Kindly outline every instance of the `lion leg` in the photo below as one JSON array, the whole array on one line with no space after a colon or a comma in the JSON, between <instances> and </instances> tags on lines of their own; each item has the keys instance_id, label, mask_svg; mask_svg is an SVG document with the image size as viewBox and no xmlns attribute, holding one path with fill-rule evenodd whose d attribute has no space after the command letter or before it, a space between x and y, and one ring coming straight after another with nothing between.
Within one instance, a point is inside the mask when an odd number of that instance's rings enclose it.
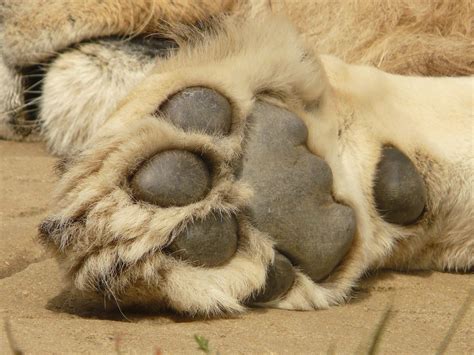
<instances>
[{"instance_id":1,"label":"lion leg","mask_svg":"<svg viewBox=\"0 0 474 355\"><path fill-rule=\"evenodd\" d=\"M126 41L115 38L102 39L77 45L75 49L67 51L62 54L50 64L43 78L43 84L38 117L41 128L41 135L45 140L51 153L61 156L70 156L83 149L86 143L100 130L107 119L117 108L120 102L151 72L158 62L166 60L176 49L175 41L141 37Z\"/></svg>"}]
</instances>

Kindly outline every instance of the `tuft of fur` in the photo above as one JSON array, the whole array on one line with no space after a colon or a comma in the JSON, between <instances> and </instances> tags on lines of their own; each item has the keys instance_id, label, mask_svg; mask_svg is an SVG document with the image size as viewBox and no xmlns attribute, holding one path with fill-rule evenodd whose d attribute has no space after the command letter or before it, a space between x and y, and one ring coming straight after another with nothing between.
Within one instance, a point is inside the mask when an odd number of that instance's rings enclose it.
<instances>
[{"instance_id":1,"label":"tuft of fur","mask_svg":"<svg viewBox=\"0 0 474 355\"><path fill-rule=\"evenodd\" d=\"M23 85L24 78L16 71L8 67L0 54L0 81L2 84L0 87L0 139L15 140L31 140L37 138L30 133L37 133L38 129L38 123L28 119L27 115L32 108L35 102L25 103ZM27 88L27 90L34 90L34 88ZM1 46L0 53L1 55Z\"/></svg>"},{"instance_id":2,"label":"tuft of fur","mask_svg":"<svg viewBox=\"0 0 474 355\"><path fill-rule=\"evenodd\" d=\"M101 41L79 45L77 49L62 54L59 59L53 62L50 66L44 80L39 116L42 136L47 137L48 147L51 152L60 156L76 154L82 148L102 126L107 118L115 111L117 105L138 83L142 81L155 65L158 58L144 55L140 52L133 55L133 46L126 41L115 41ZM120 71L121 75L115 75Z\"/></svg>"}]
</instances>

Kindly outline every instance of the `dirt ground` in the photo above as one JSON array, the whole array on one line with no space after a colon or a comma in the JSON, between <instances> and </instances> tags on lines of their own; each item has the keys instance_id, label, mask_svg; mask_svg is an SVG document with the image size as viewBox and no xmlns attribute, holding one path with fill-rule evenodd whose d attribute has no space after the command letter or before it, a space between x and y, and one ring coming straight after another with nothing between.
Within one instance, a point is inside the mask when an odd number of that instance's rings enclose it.
<instances>
[{"instance_id":1,"label":"dirt ground","mask_svg":"<svg viewBox=\"0 0 474 355\"><path fill-rule=\"evenodd\" d=\"M364 281L350 304L328 310L305 312L254 309L237 318L212 320L191 320L168 314L145 314L124 310L126 319L118 312L104 310L104 304L85 300L62 288L61 275L55 261L48 257L35 241L36 226L47 213L48 203L55 181L52 171L54 160L39 143L20 143L0 141L0 319L0 354L9 353L16 348L26 353L98 353L183 354L200 352L193 335L204 336L209 342L210 352L222 354L279 353L297 354L314 353L364 353L369 349L370 341L384 316L388 315L377 344L379 353L396 354L434 354L446 337L448 354L474 354L474 320L473 299L474 279L472 275L450 274L431 272L408 274L385 272L373 276Z\"/></svg>"}]
</instances>

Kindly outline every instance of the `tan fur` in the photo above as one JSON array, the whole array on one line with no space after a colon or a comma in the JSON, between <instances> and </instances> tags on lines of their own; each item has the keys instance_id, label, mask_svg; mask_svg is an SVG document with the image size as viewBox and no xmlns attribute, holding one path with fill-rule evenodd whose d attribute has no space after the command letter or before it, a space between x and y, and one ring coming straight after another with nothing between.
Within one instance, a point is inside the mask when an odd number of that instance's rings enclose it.
<instances>
[{"instance_id":1,"label":"tan fur","mask_svg":"<svg viewBox=\"0 0 474 355\"><path fill-rule=\"evenodd\" d=\"M38 63L53 55L58 51L74 43L94 37L120 34L127 35L144 32L154 32L164 24L185 23L189 24L234 8L233 1L227 0L216 1L210 0L199 1L185 0L136 0L132 2L128 0L87 0L83 1L69 0L1 0L0 5L0 16L3 20L0 41L3 45L2 53L8 64L25 65ZM17 38L22 38L20 43Z\"/></svg>"},{"instance_id":2,"label":"tan fur","mask_svg":"<svg viewBox=\"0 0 474 355\"><path fill-rule=\"evenodd\" d=\"M311 1L273 0L273 12L282 13L289 17L319 53L334 55L348 63L372 65L388 72L407 75L450 76L469 75L474 73L474 57L473 30L474 7L471 0L422 0L418 1L404 0L317 0Z\"/></svg>"},{"instance_id":3,"label":"tan fur","mask_svg":"<svg viewBox=\"0 0 474 355\"><path fill-rule=\"evenodd\" d=\"M418 48L412 34L421 31L433 37L439 23L413 13L427 14L426 6L402 5L403 10L386 5L391 11L382 14L370 3L331 3L324 8L333 16L323 16L321 27L312 27L319 15L307 19L304 40L283 17L268 14L265 2L259 2L250 16L240 17L247 9L244 5L235 8L237 15L221 18L215 28L203 38L188 38L175 56L157 62L154 68L141 69L140 80L127 79L121 97L106 107L111 116L92 115L94 122L85 133L80 131L85 127L78 119L95 109L89 102L74 102L85 110L63 120L54 98L60 96L65 78L58 67L69 60L76 65L82 58L62 57L46 78L51 100L44 103L50 128L46 133L51 147L58 153L82 152L74 157L70 168L61 179L57 194L57 208L51 217L51 235L44 240L55 252L76 288L85 291L101 291L125 304L150 303L184 312L211 314L242 311L242 305L250 294L264 285L266 268L273 258L272 239L252 227L245 216L245 207L251 190L234 179L229 168L240 156L246 118L257 98L288 108L303 118L309 130L308 148L328 162L334 174L334 196L354 208L357 219L357 234L351 250L340 267L324 282L315 284L300 271L291 290L282 298L266 305L289 309L323 308L346 300L357 281L368 270L380 267L409 269L470 270L474 262L474 243L472 221L473 200L471 194L473 170L472 123L472 78L434 78L404 77L386 73L371 67L349 65L331 56L317 57L315 49L332 48L335 54L346 53L350 61L376 64L389 70L403 72L401 42L406 41L406 50L419 49L415 62L407 60L409 72L451 75L470 72L467 55L457 57L458 48L468 51L467 34L456 37L451 33L463 31L464 14L447 16L441 26L449 33L439 41L452 61L429 62L436 43L427 40L423 49ZM171 148L180 148L199 152L209 157L217 172L211 193L203 200L189 206L164 209L132 201L128 193L126 179L140 163L159 151ZM392 143L410 157L422 174L428 190L428 212L417 225L401 227L384 222L375 210L372 192L375 170L382 144ZM217 268L199 268L177 260L160 252L186 224L213 213L236 214L240 225L239 250L229 263ZM229 137L212 137L197 133L185 133L151 114L171 95L189 86L205 86L217 90L229 99L233 108L233 130ZM271 10L276 13L286 11L292 19L304 19L299 2L272 3ZM388 35L381 39L377 33L388 16L397 40L391 48ZM134 16L159 19L162 13L155 13L145 6L133 7ZM131 29L130 21L116 23L113 15L103 17L115 24L111 27L120 34ZM50 130L73 130L72 138L61 141ZM113 10L106 1L107 10L128 19L132 15L123 8ZM306 15L323 8L320 2L306 3ZM436 10L451 15L455 5L436 5ZM348 27L354 33L366 31L359 41L348 38ZM372 27L364 19L369 12L377 17ZM110 33L97 26L85 35ZM35 55L21 54L21 60L35 60ZM55 46L76 40L64 32L66 39ZM175 36L182 36L180 26L175 26ZM17 60L7 53L8 61ZM85 24L95 22L84 17ZM103 103L111 98L104 94Z\"/></svg>"}]
</instances>

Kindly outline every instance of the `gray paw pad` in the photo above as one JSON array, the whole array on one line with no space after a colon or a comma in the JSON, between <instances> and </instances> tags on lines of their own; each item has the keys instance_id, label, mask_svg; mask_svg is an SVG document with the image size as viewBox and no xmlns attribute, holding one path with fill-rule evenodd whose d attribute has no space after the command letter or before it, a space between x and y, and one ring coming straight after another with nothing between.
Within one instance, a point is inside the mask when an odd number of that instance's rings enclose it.
<instances>
[{"instance_id":1,"label":"gray paw pad","mask_svg":"<svg viewBox=\"0 0 474 355\"><path fill-rule=\"evenodd\" d=\"M200 87L193 87L185 89L171 97L168 101L163 104L160 110L168 116L172 123L186 131L197 131L212 134L220 134L224 135L229 133L232 123L232 109L228 100L222 95L211 89Z\"/></svg>"},{"instance_id":2,"label":"gray paw pad","mask_svg":"<svg viewBox=\"0 0 474 355\"><path fill-rule=\"evenodd\" d=\"M349 207L334 202L331 195L332 181L332 173L326 162L310 153L305 146L307 131L302 121L293 114L283 109L264 103L258 103L250 118L251 128L248 137L243 163L242 180L254 188L255 193L251 201L250 210L256 225L259 229L270 234L277 244L278 249L315 281L319 281L327 276L339 263L350 248L355 231L355 215Z\"/></svg>"},{"instance_id":3,"label":"gray paw pad","mask_svg":"<svg viewBox=\"0 0 474 355\"><path fill-rule=\"evenodd\" d=\"M401 225L406 225L414 223L419 219L423 212L426 202L426 190L423 180L414 165L408 157L396 148L392 147L383 147L382 156L377 166L377 173L375 178L374 195L377 210L384 220L390 223Z\"/></svg>"},{"instance_id":4,"label":"gray paw pad","mask_svg":"<svg viewBox=\"0 0 474 355\"><path fill-rule=\"evenodd\" d=\"M211 216L202 221L197 221L191 224L181 233L176 238L167 250L172 253L175 257L178 257L197 265L210 267L222 264L231 258L237 250L238 236L238 230L237 223L234 217L227 216L222 218Z\"/></svg>"},{"instance_id":5,"label":"gray paw pad","mask_svg":"<svg viewBox=\"0 0 474 355\"><path fill-rule=\"evenodd\" d=\"M177 150L168 150L170 151L160 152L146 162L134 175L131 180L131 187L135 198L163 207L176 206L183 206L200 200L208 193L211 183L210 173L204 161L197 155L187 151Z\"/></svg>"},{"instance_id":6,"label":"gray paw pad","mask_svg":"<svg viewBox=\"0 0 474 355\"><path fill-rule=\"evenodd\" d=\"M275 253L274 263L270 265L267 271L267 276L265 286L262 290L253 295L249 301L249 303L264 303L275 299L286 294L293 284L296 276L292 265L288 259L279 253Z\"/></svg>"}]
</instances>

